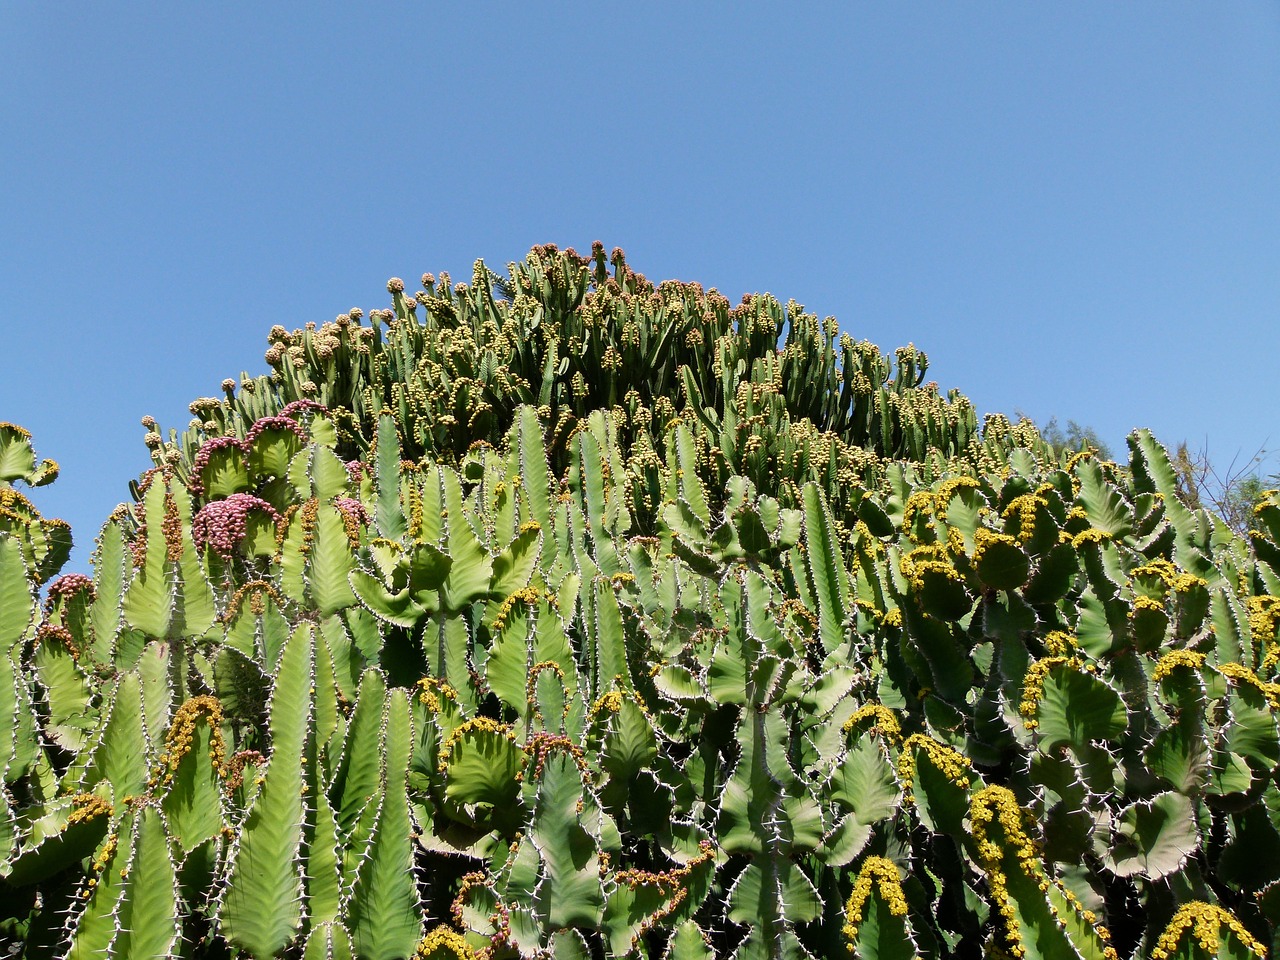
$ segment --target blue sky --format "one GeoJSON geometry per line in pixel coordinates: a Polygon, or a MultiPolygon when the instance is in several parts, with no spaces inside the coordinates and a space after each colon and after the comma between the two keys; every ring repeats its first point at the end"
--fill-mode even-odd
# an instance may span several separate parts
{"type": "Polygon", "coordinates": [[[6,317],[0,417],[32,429],[39,454],[60,460],[63,477],[35,495],[41,508],[74,524],[79,570],[100,524],[147,462],[140,417],[185,426],[188,402],[242,371],[262,372],[268,327],[327,321],[352,306],[386,307],[385,279],[444,270],[466,277],[475,257],[502,266],[538,243],[621,246],[648,277],[697,280],[736,299],[752,290],[795,299],[888,350],[911,340],[930,354],[932,379],[967,392],[980,409],[1090,424],[1118,451],[1131,427],[1147,425],[1169,444],[1185,439],[1222,462],[1279,440],[1274,374],[1280,330],[1280,6],[1273,2],[949,2],[766,4],[761,3],[515,4],[6,3],[0,14],[0,288],[6,317]]]}

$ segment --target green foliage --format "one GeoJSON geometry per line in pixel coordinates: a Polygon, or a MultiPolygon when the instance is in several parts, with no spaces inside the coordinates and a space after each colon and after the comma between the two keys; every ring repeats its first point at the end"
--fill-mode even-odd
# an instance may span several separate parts
{"type": "Polygon", "coordinates": [[[1073,420],[1068,420],[1065,428],[1061,426],[1056,416],[1050,418],[1039,431],[1046,442],[1056,449],[1073,453],[1083,450],[1092,450],[1103,459],[1110,460],[1113,456],[1111,449],[1099,436],[1094,428],[1080,424],[1073,420]]]}
{"type": "Polygon", "coordinates": [[[1131,436],[1128,466],[1056,451],[1028,425],[990,417],[980,434],[967,401],[923,384],[924,356],[910,348],[889,359],[791,307],[757,296],[734,308],[689,284],[652,285],[600,249],[586,259],[541,248],[503,280],[478,265],[473,285],[434,284],[412,302],[392,283],[394,310],[272,338],[276,375],[194,404],[202,420],[181,441],[153,443],[157,463],[100,533],[94,578],[55,575],[70,538],[11,485],[44,480],[22,430],[0,430],[0,555],[0,929],[24,955],[590,958],[1259,956],[1280,922],[1280,542],[1280,506],[1266,499],[1246,540],[1179,499],[1176,466],[1146,431],[1131,436]]]}

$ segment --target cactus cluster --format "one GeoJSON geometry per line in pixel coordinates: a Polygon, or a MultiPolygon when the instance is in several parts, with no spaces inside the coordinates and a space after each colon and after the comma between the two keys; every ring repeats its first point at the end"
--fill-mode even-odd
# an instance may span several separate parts
{"type": "Polygon", "coordinates": [[[506,280],[478,265],[472,285],[430,281],[415,299],[392,280],[393,309],[270,338],[274,375],[224,384],[225,398],[195,401],[196,421],[182,437],[146,423],[155,464],[100,532],[92,576],[62,575],[70,534],[12,486],[49,480],[22,429],[0,424],[0,917],[0,933],[22,957],[703,958],[973,957],[1076,958],[1265,957],[1280,926],[1280,497],[1267,496],[1246,539],[1181,501],[1166,450],[1145,430],[1130,436],[1128,465],[1058,454],[1028,425],[991,417],[980,431],[968,400],[923,384],[924,355],[901,350],[897,364],[799,311],[758,296],[737,308],[688,284],[650,285],[621,259],[538,248],[506,280]]]}

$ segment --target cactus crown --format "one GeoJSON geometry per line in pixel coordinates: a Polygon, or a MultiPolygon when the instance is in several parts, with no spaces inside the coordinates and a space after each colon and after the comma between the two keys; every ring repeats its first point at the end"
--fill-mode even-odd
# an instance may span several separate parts
{"type": "Polygon", "coordinates": [[[541,246],[501,277],[478,262],[468,283],[426,274],[416,295],[391,280],[389,307],[268,334],[270,375],[229,381],[192,405],[193,425],[169,442],[151,417],[143,422],[155,465],[100,531],[93,576],[60,576],[71,534],[14,485],[40,486],[57,474],[20,427],[0,423],[0,741],[0,928],[30,956],[631,957],[1264,956],[1279,922],[1280,504],[1265,499],[1247,539],[1181,501],[1167,452],[1144,430],[1131,435],[1127,465],[1054,451],[1029,424],[976,416],[968,400],[925,381],[927,357],[912,346],[885,355],[788,302],[752,295],[736,306],[693,283],[652,283],[598,244],[588,256],[541,246]]]}

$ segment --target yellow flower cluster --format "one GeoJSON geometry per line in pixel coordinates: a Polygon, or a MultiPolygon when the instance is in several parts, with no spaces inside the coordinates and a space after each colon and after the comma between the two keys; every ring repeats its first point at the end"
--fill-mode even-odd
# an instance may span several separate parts
{"type": "Polygon", "coordinates": [[[861,550],[873,558],[881,556],[885,553],[884,544],[872,534],[864,521],[858,520],[854,525],[851,536],[852,544],[855,550],[861,550]]]}
{"type": "Polygon", "coordinates": [[[1157,663],[1152,675],[1153,681],[1158,682],[1170,676],[1174,670],[1183,667],[1198,672],[1203,666],[1205,662],[1205,655],[1194,651],[1184,650],[1174,650],[1162,657],[1157,663]]]}
{"type": "Polygon", "coordinates": [[[909,532],[913,526],[918,513],[925,512],[933,513],[935,506],[935,499],[933,494],[925,489],[912,493],[905,504],[902,525],[903,529],[909,532]]]}
{"type": "Polygon", "coordinates": [[[1280,490],[1274,489],[1267,489],[1260,492],[1261,501],[1253,509],[1254,515],[1261,515],[1268,507],[1275,506],[1274,499],[1280,494],[1280,490]]]}
{"type": "Polygon", "coordinates": [[[498,722],[488,717],[475,717],[465,721],[453,730],[444,741],[440,750],[438,765],[439,773],[446,773],[451,759],[454,747],[469,733],[476,731],[496,734],[504,737],[510,742],[514,743],[516,739],[509,726],[498,722]]]}
{"type": "Polygon", "coordinates": [[[621,711],[624,698],[629,695],[631,700],[638,706],[642,713],[648,716],[649,712],[643,700],[633,691],[628,691],[625,687],[625,678],[620,674],[613,677],[613,689],[597,698],[588,712],[587,721],[587,727],[591,728],[600,718],[601,714],[607,711],[611,716],[621,711]]]}
{"type": "Polygon", "coordinates": [[[158,768],[147,785],[153,787],[158,784],[165,786],[171,783],[181,761],[193,747],[196,728],[202,716],[211,730],[209,757],[215,771],[221,776],[226,776],[226,760],[225,747],[219,727],[223,717],[220,701],[213,696],[203,695],[188,699],[176,711],[165,739],[165,748],[158,758],[158,768]]]}
{"type": "Polygon", "coordinates": [[[909,804],[914,803],[912,791],[916,770],[916,750],[923,750],[929,761],[951,783],[966,789],[971,785],[972,762],[964,755],[924,734],[911,734],[903,743],[897,762],[897,771],[904,790],[904,801],[909,804]]]}
{"type": "MultiPolygon", "coordinates": [[[[409,527],[408,534],[415,539],[419,539],[422,535],[424,522],[422,491],[419,481],[415,478],[408,478],[409,482],[402,486],[402,500],[407,508],[409,527]]],[[[406,467],[413,472],[420,472],[418,465],[410,461],[401,461],[401,472],[407,472],[406,467]]]]}
{"type": "Polygon", "coordinates": [[[318,520],[319,500],[313,496],[303,503],[299,510],[298,514],[302,536],[299,551],[305,559],[309,555],[315,543],[315,530],[318,520]]]}
{"type": "Polygon", "coordinates": [[[1181,572],[1172,578],[1171,584],[1175,592],[1181,594],[1189,593],[1194,589],[1207,587],[1207,580],[1187,572],[1181,572]]]}
{"type": "Polygon", "coordinates": [[[1134,567],[1130,572],[1131,578],[1154,578],[1168,585],[1177,574],[1178,570],[1173,562],[1165,558],[1158,558],[1134,567]]]}
{"type": "Polygon", "coordinates": [[[68,826],[82,822],[86,822],[102,815],[111,816],[114,812],[111,803],[96,794],[82,793],[72,796],[72,802],[73,809],[68,818],[68,826]]]}
{"type": "Polygon", "coordinates": [[[419,695],[420,702],[425,705],[430,713],[437,714],[443,709],[442,699],[457,703],[457,693],[446,681],[433,677],[424,677],[415,684],[422,689],[419,695]]]}
{"type": "Polygon", "coordinates": [[[81,898],[87,899],[91,896],[93,889],[97,884],[97,877],[103,873],[118,847],[118,834],[113,832],[108,834],[98,851],[93,858],[90,864],[90,876],[80,894],[81,898]]]}
{"type": "Polygon", "coordinates": [[[1134,597],[1133,607],[1129,614],[1130,619],[1134,619],[1142,612],[1157,612],[1161,613],[1165,612],[1165,604],[1153,597],[1142,595],[1134,597]]]}
{"type": "Polygon", "coordinates": [[[1034,730],[1038,725],[1037,717],[1039,704],[1043,696],[1044,684],[1047,675],[1056,667],[1065,667],[1069,669],[1080,670],[1084,664],[1079,657],[1052,656],[1038,659],[1030,665],[1024,680],[1022,695],[1019,707],[1019,712],[1027,729],[1034,730]]]}
{"type": "Polygon", "coordinates": [[[1280,625],[1280,597],[1268,595],[1259,595],[1246,598],[1246,607],[1251,636],[1263,655],[1263,668],[1274,666],[1280,658],[1280,647],[1277,643],[1277,629],[1280,625]]]}
{"type": "Polygon", "coordinates": [[[1071,473],[1077,465],[1087,459],[1096,458],[1093,449],[1085,449],[1073,455],[1068,461],[1065,467],[1066,472],[1071,473]]]}
{"type": "Polygon", "coordinates": [[[1248,684],[1258,690],[1266,699],[1271,709],[1280,709],[1280,684],[1263,682],[1253,671],[1239,663],[1228,662],[1219,665],[1218,670],[1226,678],[1236,684],[1248,684]]]}
{"type": "Polygon", "coordinates": [[[847,734],[859,724],[868,719],[873,719],[871,729],[879,733],[890,743],[898,743],[901,739],[901,726],[893,712],[882,704],[873,702],[865,704],[856,709],[844,723],[842,727],[842,732],[847,734]]]}
{"type": "Polygon", "coordinates": [[[935,502],[944,512],[952,500],[960,490],[965,489],[980,491],[981,485],[976,478],[966,475],[962,475],[945,480],[939,485],[935,497],[935,502]]]}
{"type": "Polygon", "coordinates": [[[846,920],[842,931],[849,940],[847,948],[851,954],[855,952],[857,935],[866,902],[876,887],[891,916],[906,917],[907,904],[897,866],[890,860],[877,856],[869,856],[862,866],[846,904],[846,920]]]}
{"type": "Polygon", "coordinates": [[[475,960],[476,954],[464,937],[455,931],[443,925],[439,925],[429,932],[418,945],[415,955],[420,960],[442,960],[447,954],[459,960],[475,960]]]}
{"type": "Polygon", "coordinates": [[[505,629],[511,615],[518,604],[522,603],[531,609],[535,608],[542,594],[534,586],[528,586],[517,590],[503,600],[499,607],[494,620],[493,627],[494,631],[499,632],[505,629]]]}
{"type": "Polygon", "coordinates": [[[623,697],[621,692],[615,689],[598,697],[590,709],[588,716],[588,725],[596,722],[602,712],[607,711],[611,714],[616,714],[622,709],[623,697]]]}
{"type": "Polygon", "coordinates": [[[0,488],[0,515],[20,521],[25,517],[32,517],[36,518],[40,516],[39,512],[25,496],[12,488],[0,488]]]}
{"type": "Polygon", "coordinates": [[[1003,511],[1002,518],[1008,520],[1016,515],[1018,519],[1018,540],[1024,544],[1029,543],[1034,536],[1037,510],[1042,508],[1047,509],[1049,505],[1048,501],[1037,493],[1022,495],[1012,499],[1003,511]]]}
{"type": "Polygon", "coordinates": [[[974,563],[980,563],[988,549],[993,545],[998,543],[1018,547],[1020,542],[1012,536],[994,531],[984,527],[978,527],[974,532],[975,548],[973,557],[974,563]]]}
{"type": "MultiPolygon", "coordinates": [[[[797,598],[788,598],[778,605],[775,616],[776,621],[783,622],[788,616],[804,622],[811,633],[816,633],[819,628],[819,619],[797,598]]],[[[855,606],[875,616],[879,616],[873,605],[856,597],[853,601],[855,606]]]]}
{"type": "Polygon", "coordinates": [[[1185,594],[1198,587],[1204,587],[1208,585],[1204,579],[1184,571],[1180,571],[1175,564],[1164,558],[1157,558],[1134,568],[1130,573],[1131,579],[1146,578],[1155,579],[1167,590],[1171,590],[1176,593],[1185,594]]]}
{"type": "Polygon", "coordinates": [[[1266,958],[1267,949],[1253,937],[1234,915],[1218,906],[1201,901],[1192,901],[1182,906],[1175,914],[1159,938],[1152,952],[1152,960],[1168,960],[1189,930],[1198,945],[1208,956],[1218,957],[1224,927],[1257,957],[1266,958]]]}
{"type": "Polygon", "coordinates": [[[220,619],[225,623],[231,623],[239,614],[245,599],[249,599],[251,613],[255,616],[261,616],[266,610],[263,596],[269,596],[279,606],[284,606],[284,599],[274,585],[268,581],[259,579],[247,582],[236,591],[220,619]]]}
{"type": "Polygon", "coordinates": [[[961,577],[948,558],[947,548],[940,544],[932,544],[915,548],[902,557],[899,566],[900,571],[916,590],[924,590],[924,578],[927,573],[935,573],[955,582],[961,582],[961,577]]]}
{"type": "Polygon", "coordinates": [[[1056,630],[1048,632],[1042,641],[1044,646],[1051,656],[1058,657],[1066,657],[1079,647],[1075,636],[1065,631],[1056,630]]]}
{"type": "Polygon", "coordinates": [[[1073,548],[1078,549],[1085,544],[1090,543],[1094,543],[1100,545],[1113,539],[1111,534],[1094,527],[1090,527],[1072,537],[1071,541],[1073,548]]]}
{"type": "MultiPolygon", "coordinates": [[[[535,779],[541,776],[546,760],[556,751],[562,751],[574,761],[584,782],[590,781],[591,774],[585,758],[585,752],[568,737],[560,734],[534,733],[524,747],[524,752],[535,760],[534,773],[535,779]]],[[[519,779],[524,779],[522,773],[519,779]]]]}

